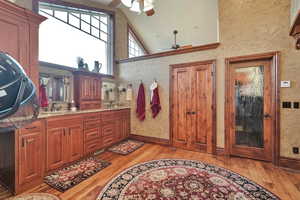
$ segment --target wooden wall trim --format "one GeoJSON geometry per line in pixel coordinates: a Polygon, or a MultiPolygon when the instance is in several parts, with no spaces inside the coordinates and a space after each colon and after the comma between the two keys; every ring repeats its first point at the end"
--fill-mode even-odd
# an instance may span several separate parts
{"type": "Polygon", "coordinates": [[[129,137],[129,138],[142,141],[145,142],[158,144],[163,145],[168,145],[166,146],[170,145],[170,141],[167,139],[158,138],[146,136],[143,136],[134,134],[130,134],[129,137]]]}
{"type": "Polygon", "coordinates": [[[230,131],[231,121],[230,121],[232,113],[230,113],[229,105],[230,79],[230,64],[240,62],[253,61],[263,59],[268,59],[272,61],[272,67],[271,71],[272,75],[272,108],[273,124],[274,130],[273,128],[272,149],[272,163],[275,165],[279,165],[280,149],[280,86],[280,63],[279,58],[280,52],[276,51],[274,52],[269,52],[265,53],[242,56],[227,58],[225,60],[225,66],[226,64],[225,73],[225,110],[224,114],[225,132],[225,154],[230,155],[229,148],[230,150],[230,143],[229,138],[230,131]]]}
{"type": "Polygon", "coordinates": [[[279,166],[285,168],[293,169],[296,170],[300,170],[300,159],[291,158],[285,157],[280,157],[279,160],[279,166]]]}
{"type": "Polygon", "coordinates": [[[211,44],[196,46],[188,48],[173,50],[158,53],[150,54],[146,55],[137,57],[124,59],[117,61],[117,64],[124,63],[126,63],[138,61],[150,59],[163,57],[176,55],[190,53],[198,51],[201,51],[215,49],[221,44],[219,43],[213,43],[211,44]]]}

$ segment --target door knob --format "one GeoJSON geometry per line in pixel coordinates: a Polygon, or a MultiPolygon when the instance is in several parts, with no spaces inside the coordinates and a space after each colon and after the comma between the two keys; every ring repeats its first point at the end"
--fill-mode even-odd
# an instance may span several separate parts
{"type": "Polygon", "coordinates": [[[195,112],[191,112],[192,115],[195,115],[197,113],[195,112]]]}
{"type": "Polygon", "coordinates": [[[271,115],[269,114],[264,114],[264,118],[271,118],[271,115]]]}

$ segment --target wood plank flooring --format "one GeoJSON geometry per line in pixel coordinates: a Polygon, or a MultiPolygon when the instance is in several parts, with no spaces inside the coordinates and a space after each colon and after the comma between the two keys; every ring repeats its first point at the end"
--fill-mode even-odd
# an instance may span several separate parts
{"type": "Polygon", "coordinates": [[[171,158],[177,158],[195,160],[201,161],[229,169],[244,176],[257,183],[279,196],[284,200],[300,200],[300,173],[298,173],[278,168],[269,163],[241,158],[219,156],[215,156],[203,153],[188,151],[180,149],[152,144],[145,144],[143,147],[132,153],[126,156],[124,156],[109,152],[105,152],[99,155],[100,158],[111,162],[111,165],[78,185],[63,193],[59,192],[45,184],[43,184],[27,192],[27,193],[34,192],[45,192],[57,195],[63,200],[95,200],[97,195],[109,180],[130,166],[143,162],[156,159],[171,158]]]}

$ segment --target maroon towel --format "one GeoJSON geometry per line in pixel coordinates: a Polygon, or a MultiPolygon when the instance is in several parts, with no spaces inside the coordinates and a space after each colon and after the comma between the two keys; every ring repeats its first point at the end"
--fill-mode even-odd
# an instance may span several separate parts
{"type": "Polygon", "coordinates": [[[145,93],[143,83],[141,83],[139,87],[138,95],[137,100],[137,104],[136,113],[138,118],[142,121],[145,119],[145,93]]]}
{"type": "Polygon", "coordinates": [[[152,115],[154,119],[157,116],[161,109],[159,94],[158,87],[156,87],[153,91],[153,96],[150,104],[151,104],[152,115]]]}
{"type": "Polygon", "coordinates": [[[48,99],[46,93],[46,89],[45,85],[41,84],[39,88],[39,96],[40,106],[43,108],[48,106],[48,99]]]}

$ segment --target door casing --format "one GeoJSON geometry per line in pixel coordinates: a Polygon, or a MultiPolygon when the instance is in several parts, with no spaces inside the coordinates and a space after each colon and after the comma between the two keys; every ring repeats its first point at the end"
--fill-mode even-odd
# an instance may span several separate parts
{"type": "Polygon", "coordinates": [[[208,134],[209,139],[211,143],[207,147],[208,152],[214,154],[216,154],[216,107],[216,60],[207,60],[205,61],[201,61],[185,63],[177,64],[170,65],[170,85],[169,89],[170,93],[169,97],[170,107],[170,112],[169,116],[170,124],[170,137],[169,135],[170,141],[170,143],[173,147],[173,91],[174,81],[172,73],[173,73],[173,69],[178,68],[190,67],[194,65],[201,65],[210,64],[212,68],[211,67],[212,75],[211,79],[212,83],[212,90],[213,88],[212,95],[212,130],[211,134],[208,134]]]}
{"type": "Polygon", "coordinates": [[[225,110],[224,114],[225,120],[225,155],[230,155],[230,138],[232,122],[232,118],[234,114],[230,112],[230,106],[231,100],[230,93],[231,85],[230,68],[232,64],[237,63],[253,61],[262,60],[269,60],[271,64],[271,99],[272,97],[271,103],[272,129],[271,131],[272,163],[278,166],[280,147],[280,93],[279,80],[280,82],[279,75],[279,52],[270,52],[268,53],[256,54],[252,55],[226,58],[225,63],[226,64],[225,75],[226,82],[225,87],[225,110]]]}

